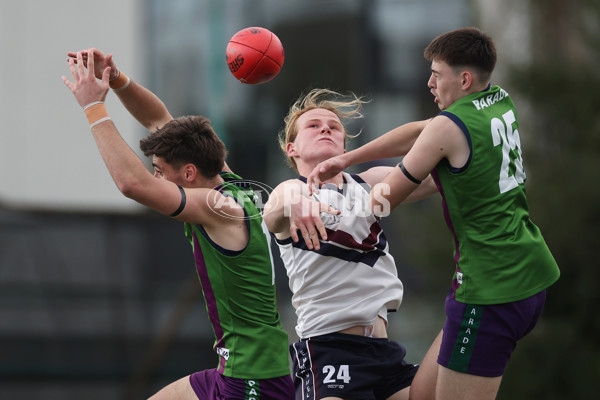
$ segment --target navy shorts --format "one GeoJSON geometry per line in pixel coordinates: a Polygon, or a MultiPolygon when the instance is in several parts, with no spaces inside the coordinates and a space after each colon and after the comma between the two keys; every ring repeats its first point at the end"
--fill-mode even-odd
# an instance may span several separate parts
{"type": "Polygon", "coordinates": [[[445,309],[447,318],[443,330],[443,336],[437,363],[452,370],[479,376],[490,377],[502,376],[517,342],[534,328],[543,310],[546,297],[546,290],[535,295],[519,301],[493,305],[471,305],[455,301],[451,291],[446,299],[445,309]]]}
{"type": "Polygon", "coordinates": [[[294,389],[290,374],[279,378],[257,380],[233,378],[224,376],[215,369],[211,369],[194,373],[190,375],[190,383],[199,400],[219,400],[223,399],[256,400],[288,400],[293,399],[294,393],[294,389]]]}
{"type": "Polygon", "coordinates": [[[404,362],[406,351],[400,344],[384,338],[372,338],[348,334],[334,333],[307,339],[303,339],[290,345],[290,353],[293,363],[293,373],[297,400],[315,400],[326,397],[336,397],[350,399],[368,399],[385,400],[393,394],[411,385],[418,366],[404,362]]]}

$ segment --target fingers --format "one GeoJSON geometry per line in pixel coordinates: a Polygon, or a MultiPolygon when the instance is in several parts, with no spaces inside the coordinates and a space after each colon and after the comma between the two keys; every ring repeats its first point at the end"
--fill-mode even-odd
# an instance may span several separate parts
{"type": "Polygon", "coordinates": [[[318,176],[312,176],[307,179],[308,186],[308,194],[310,195],[319,193],[319,186],[322,184],[318,178],[318,176]]]}
{"type": "Polygon", "coordinates": [[[106,67],[103,72],[102,77],[102,82],[106,84],[109,84],[110,74],[112,69],[110,68],[112,67],[106,67]]]}
{"type": "Polygon", "coordinates": [[[318,251],[320,248],[320,240],[318,235],[317,232],[311,232],[313,233],[309,233],[308,237],[311,243],[314,250],[318,251]]]}
{"type": "MultiPolygon", "coordinates": [[[[315,220],[315,226],[320,236],[323,240],[327,240],[327,232],[323,221],[319,214],[319,218],[315,220]]],[[[334,208],[324,203],[319,203],[320,208],[319,209],[320,213],[327,213],[333,215],[337,215],[341,214],[341,211],[334,208]]]]}
{"type": "Polygon", "coordinates": [[[67,61],[74,60],[72,61],[76,64],[82,64],[78,62],[77,55],[79,53],[81,53],[81,58],[84,66],[87,67],[87,50],[81,50],[83,51],[73,52],[67,52],[68,57],[67,61]]]}
{"type": "Polygon", "coordinates": [[[296,243],[300,240],[299,239],[298,232],[299,230],[296,226],[292,224],[290,227],[290,233],[291,237],[295,244],[296,243]]]}
{"type": "Polygon", "coordinates": [[[73,91],[73,85],[64,75],[61,77],[66,86],[70,89],[69,90],[73,91]]]}
{"type": "Polygon", "coordinates": [[[320,245],[319,239],[316,228],[314,226],[310,228],[304,224],[301,223],[297,224],[290,224],[290,234],[293,240],[296,244],[300,239],[299,232],[306,245],[309,250],[317,250],[320,248],[319,243],[320,245]]]}
{"type": "Polygon", "coordinates": [[[320,212],[325,212],[329,214],[335,215],[339,215],[341,212],[341,211],[335,208],[324,203],[320,203],[320,212]]]}
{"type": "Polygon", "coordinates": [[[64,76],[63,81],[67,87],[71,90],[80,106],[84,107],[86,105],[96,101],[104,101],[109,89],[109,76],[111,69],[109,66],[100,70],[102,81],[101,83],[96,80],[96,74],[94,68],[94,55],[93,50],[87,50],[87,68],[84,62],[84,52],[77,52],[76,57],[69,59],[69,68],[73,77],[73,81],[69,82],[64,76]]]}
{"type": "Polygon", "coordinates": [[[78,75],[77,70],[75,67],[75,61],[72,59],[70,59],[69,62],[69,69],[75,82],[77,82],[78,78],[78,75]]]}
{"type": "Polygon", "coordinates": [[[319,192],[319,188],[323,183],[320,179],[316,167],[310,174],[307,179],[307,183],[309,195],[312,195],[313,193],[317,193],[319,192]]]}
{"type": "Polygon", "coordinates": [[[67,52],[68,59],[74,59],[77,64],[77,54],[81,52],[83,63],[87,68],[88,53],[91,51],[95,56],[97,60],[101,60],[102,58],[99,53],[99,51],[93,48],[82,50],[75,52],[67,52]]]}
{"type": "Polygon", "coordinates": [[[88,71],[94,71],[95,62],[94,61],[94,54],[93,49],[91,49],[87,51],[88,58],[87,59],[87,67],[88,71]]]}
{"type": "Polygon", "coordinates": [[[319,193],[319,187],[324,184],[323,179],[322,181],[321,176],[330,169],[330,167],[327,160],[318,164],[311,172],[307,178],[307,182],[309,194],[319,193]]]}
{"type": "Polygon", "coordinates": [[[77,56],[77,52],[67,52],[67,62],[70,62],[71,60],[75,60],[77,56]]]}
{"type": "Polygon", "coordinates": [[[83,56],[81,52],[78,52],[77,55],[76,59],[77,61],[77,67],[76,69],[79,76],[81,78],[85,77],[86,73],[85,72],[85,67],[83,63],[83,56]]]}
{"type": "Polygon", "coordinates": [[[312,237],[319,236],[324,240],[327,240],[327,233],[324,225],[322,224],[319,225],[321,226],[317,226],[318,233],[318,235],[316,231],[314,234],[309,234],[309,236],[312,240],[312,237]]]}
{"type": "MultiPolygon", "coordinates": [[[[299,241],[301,236],[309,250],[320,250],[320,240],[327,240],[327,231],[319,215],[315,215],[311,217],[309,216],[290,224],[290,234],[295,243],[299,241]]],[[[323,205],[325,210],[332,213],[336,213],[337,211],[326,205],[323,205]]]]}
{"type": "Polygon", "coordinates": [[[320,242],[319,238],[318,229],[316,226],[312,226],[309,228],[304,227],[300,230],[302,237],[304,240],[308,249],[311,250],[320,250],[320,242]]]}

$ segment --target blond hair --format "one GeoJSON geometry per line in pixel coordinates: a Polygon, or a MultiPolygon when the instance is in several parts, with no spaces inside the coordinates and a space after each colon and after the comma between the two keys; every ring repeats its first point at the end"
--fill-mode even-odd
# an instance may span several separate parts
{"type": "MultiPolygon", "coordinates": [[[[298,118],[306,112],[313,109],[325,109],[334,113],[340,120],[359,119],[363,117],[361,110],[363,104],[368,103],[368,100],[358,97],[353,93],[346,95],[341,94],[332,90],[315,88],[298,98],[295,103],[291,106],[284,120],[285,126],[279,133],[278,139],[281,150],[286,154],[286,158],[289,165],[297,171],[297,167],[295,162],[292,157],[287,156],[287,144],[294,141],[298,133],[297,122],[298,118]]],[[[356,137],[360,132],[355,135],[349,135],[344,126],[344,147],[348,137],[356,137]]]]}

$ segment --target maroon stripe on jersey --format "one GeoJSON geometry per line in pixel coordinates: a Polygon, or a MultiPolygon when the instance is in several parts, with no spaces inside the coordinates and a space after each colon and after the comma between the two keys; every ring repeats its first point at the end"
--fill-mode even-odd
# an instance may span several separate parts
{"type": "MultiPolygon", "coordinates": [[[[460,269],[459,263],[460,255],[459,241],[457,237],[456,233],[449,211],[444,191],[436,169],[431,170],[431,175],[442,198],[442,204],[444,217],[447,225],[453,237],[455,246],[455,254],[454,259],[458,273],[460,269]]],[[[456,279],[453,279],[452,283],[452,287],[453,297],[454,298],[456,290],[458,289],[460,285],[456,279]]]]}
{"type": "Polygon", "coordinates": [[[367,251],[371,251],[377,248],[381,249],[385,247],[385,236],[381,235],[382,229],[378,222],[371,224],[369,236],[360,243],[357,242],[352,235],[344,231],[339,230],[335,231],[335,230],[326,229],[328,241],[339,244],[352,249],[367,251]]]}
{"type": "MultiPolygon", "coordinates": [[[[211,284],[202,250],[195,233],[193,234],[194,248],[194,256],[199,279],[201,284],[205,299],[208,313],[216,338],[216,342],[215,347],[225,347],[223,330],[220,321],[217,308],[216,297],[211,284]]],[[[220,357],[220,364],[218,370],[220,373],[224,373],[225,361],[224,357],[220,357]]]]}

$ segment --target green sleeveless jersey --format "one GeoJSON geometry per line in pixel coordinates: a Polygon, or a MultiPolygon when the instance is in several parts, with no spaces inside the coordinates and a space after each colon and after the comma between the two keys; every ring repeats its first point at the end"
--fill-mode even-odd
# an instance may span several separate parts
{"type": "Polygon", "coordinates": [[[449,118],[458,125],[465,134],[471,150],[470,158],[462,169],[452,168],[446,159],[439,163],[432,173],[442,197],[445,218],[454,240],[454,258],[456,266],[452,287],[456,301],[472,304],[497,304],[516,301],[529,297],[547,288],[559,278],[559,269],[537,226],[530,220],[525,188],[525,175],[516,109],[508,93],[498,86],[493,86],[484,91],[463,97],[439,114],[449,118]]]}
{"type": "Polygon", "coordinates": [[[224,183],[214,189],[237,201],[245,209],[245,221],[250,234],[247,246],[242,251],[231,251],[222,248],[211,240],[202,226],[185,223],[185,232],[192,245],[198,275],[202,288],[208,314],[215,335],[214,350],[219,355],[218,371],[226,376],[245,379],[266,379],[284,376],[290,373],[288,355],[288,335],[282,328],[279,314],[276,307],[276,292],[273,265],[270,250],[270,243],[260,212],[254,204],[253,193],[239,176],[231,173],[223,172],[224,183]]]}

